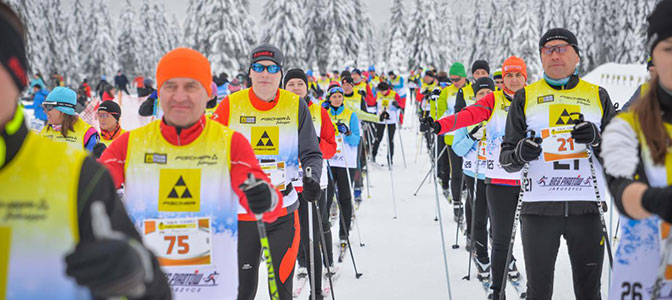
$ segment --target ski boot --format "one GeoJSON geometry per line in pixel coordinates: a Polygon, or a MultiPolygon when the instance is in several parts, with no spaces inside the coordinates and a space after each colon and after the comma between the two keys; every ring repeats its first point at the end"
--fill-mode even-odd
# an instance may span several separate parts
{"type": "Polygon", "coordinates": [[[347,240],[343,239],[341,239],[340,244],[338,260],[339,263],[343,262],[346,253],[347,247],[347,240]]]}
{"type": "Polygon", "coordinates": [[[516,260],[514,259],[513,258],[510,264],[509,263],[508,274],[509,280],[513,282],[518,281],[520,280],[521,276],[521,275],[516,265],[516,260]]]}

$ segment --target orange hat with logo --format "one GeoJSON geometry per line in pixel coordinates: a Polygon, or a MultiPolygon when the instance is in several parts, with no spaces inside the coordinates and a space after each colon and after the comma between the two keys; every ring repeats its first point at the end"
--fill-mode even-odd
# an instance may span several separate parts
{"type": "Polygon", "coordinates": [[[527,81],[527,74],[526,65],[523,59],[520,58],[515,56],[511,56],[505,60],[502,65],[502,77],[506,77],[507,73],[517,72],[522,74],[525,78],[527,81]]]}
{"type": "Polygon", "coordinates": [[[208,95],[212,95],[212,76],[210,64],[207,58],[197,51],[187,48],[176,48],[165,54],[158,63],[156,71],[157,89],[159,94],[164,82],[172,78],[191,78],[199,82],[205,89],[208,95]]]}

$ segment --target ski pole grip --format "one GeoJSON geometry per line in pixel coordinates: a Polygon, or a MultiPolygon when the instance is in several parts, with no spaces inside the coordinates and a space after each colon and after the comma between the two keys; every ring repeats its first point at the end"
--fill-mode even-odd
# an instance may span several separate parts
{"type": "Polygon", "coordinates": [[[534,130],[530,129],[526,131],[526,137],[529,138],[534,138],[536,136],[536,132],[534,130]]]}

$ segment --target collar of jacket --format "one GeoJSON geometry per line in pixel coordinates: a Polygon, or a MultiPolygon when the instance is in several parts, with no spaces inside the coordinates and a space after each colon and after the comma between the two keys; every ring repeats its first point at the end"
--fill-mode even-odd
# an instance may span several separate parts
{"type": "Polygon", "coordinates": [[[4,127],[4,129],[0,130],[0,170],[10,162],[18,153],[29,131],[24,121],[23,108],[21,105],[17,105],[14,116],[4,127]]]}

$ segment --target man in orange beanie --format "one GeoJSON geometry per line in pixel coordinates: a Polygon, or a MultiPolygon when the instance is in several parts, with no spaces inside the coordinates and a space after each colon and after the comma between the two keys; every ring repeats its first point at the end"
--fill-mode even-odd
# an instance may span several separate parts
{"type": "Polygon", "coordinates": [[[111,171],[117,189],[124,183],[124,200],[130,216],[147,245],[158,257],[176,299],[236,299],[238,286],[237,247],[238,237],[237,214],[241,212],[251,218],[262,214],[265,221],[272,222],[277,218],[282,206],[280,195],[270,184],[270,180],[261,169],[247,140],[243,135],[203,116],[210,93],[211,69],[207,59],[197,51],[185,48],[177,48],[166,54],[158,63],[156,75],[161,106],[164,112],[163,118],[124,134],[111,143],[99,160],[111,171]]]}
{"type": "Polygon", "coordinates": [[[480,269],[486,270],[491,269],[491,288],[494,299],[498,299],[503,283],[503,277],[505,272],[512,278],[521,278],[514,261],[506,267],[507,256],[518,196],[520,188],[520,173],[509,173],[498,163],[500,154],[499,149],[502,142],[507,119],[508,112],[515,94],[525,87],[527,76],[526,64],[523,60],[511,55],[502,65],[504,85],[504,91],[496,91],[482,98],[472,105],[466,107],[456,114],[445,117],[435,122],[431,117],[423,120],[425,126],[435,133],[440,134],[456,130],[460,128],[485,122],[486,142],[486,151],[487,167],[484,171],[486,179],[486,195],[493,239],[490,265],[477,261],[480,269]]]}
{"type": "Polygon", "coordinates": [[[579,78],[577,68],[580,58],[579,45],[573,33],[563,27],[548,30],[540,39],[539,48],[544,75],[542,79],[517,92],[511,106],[502,145],[500,162],[508,172],[518,172],[528,163],[529,169],[527,178],[531,179],[522,199],[521,233],[528,284],[528,299],[552,299],[555,264],[561,236],[567,241],[568,251],[572,265],[575,299],[600,299],[602,266],[604,258],[604,241],[609,241],[604,220],[602,203],[606,198],[603,192],[605,183],[599,160],[590,155],[600,154],[601,132],[616,113],[606,90],[579,78]],[[536,137],[528,138],[525,133],[530,129],[537,133],[536,137]]]}
{"type": "MultiPolygon", "coordinates": [[[[280,50],[272,45],[262,44],[251,51],[249,71],[252,87],[232,94],[223,99],[213,115],[213,119],[241,133],[251,141],[256,156],[271,178],[274,185],[282,191],[283,203],[282,215],[276,221],[266,226],[280,300],[292,300],[294,266],[299,249],[300,235],[300,228],[297,210],[299,203],[297,194],[293,182],[301,180],[303,184],[302,194],[304,199],[311,202],[317,201],[321,197],[320,177],[322,166],[322,155],[308,105],[295,94],[279,88],[282,79],[284,56],[280,50]],[[312,168],[312,176],[299,177],[299,159],[303,169],[312,168]]],[[[240,235],[238,258],[240,281],[238,300],[251,300],[255,298],[258,281],[260,258],[259,252],[261,245],[256,238],[257,226],[247,214],[239,214],[239,237],[240,235]]]]}

